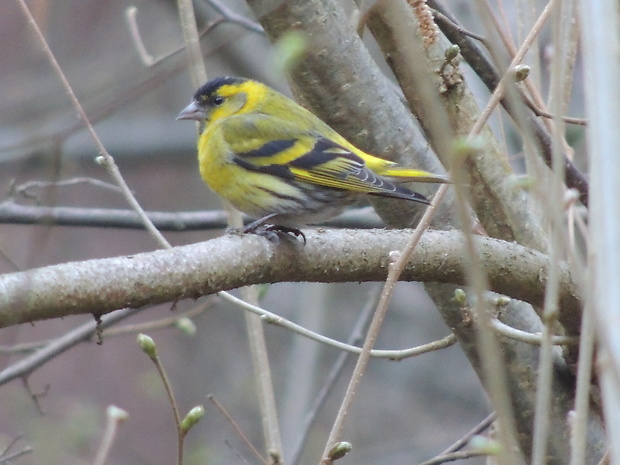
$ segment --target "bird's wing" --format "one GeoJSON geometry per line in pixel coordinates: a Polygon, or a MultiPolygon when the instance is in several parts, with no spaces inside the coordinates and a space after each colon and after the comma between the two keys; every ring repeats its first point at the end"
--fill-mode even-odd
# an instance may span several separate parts
{"type": "Polygon", "coordinates": [[[422,195],[417,194],[378,175],[367,167],[363,158],[337,143],[313,130],[304,131],[293,121],[277,120],[272,117],[265,117],[244,115],[228,121],[225,129],[225,138],[234,153],[233,161],[248,170],[323,186],[363,193],[408,199],[426,203],[426,199],[422,195]]]}

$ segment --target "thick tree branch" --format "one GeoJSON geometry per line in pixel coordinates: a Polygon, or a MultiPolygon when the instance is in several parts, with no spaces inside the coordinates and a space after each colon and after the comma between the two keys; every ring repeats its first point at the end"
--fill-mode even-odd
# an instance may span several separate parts
{"type": "MultiPolygon", "coordinates": [[[[259,236],[231,234],[211,241],[131,256],[66,263],[0,276],[0,327],[75,314],[104,314],[123,307],[132,308],[209,294],[252,284],[291,281],[342,282],[359,281],[382,281],[386,278],[389,251],[402,250],[409,236],[405,230],[373,230],[363,231],[341,230],[313,230],[305,232],[309,243],[305,246],[285,240],[278,246],[259,236]]],[[[537,305],[543,303],[548,261],[545,255],[512,243],[479,237],[480,258],[489,273],[492,290],[537,305]]],[[[455,231],[429,231],[423,236],[400,280],[464,284],[467,265],[464,258],[462,234],[455,231]]],[[[567,267],[562,264],[560,302],[565,326],[575,329],[579,323],[581,305],[567,267]]]]}

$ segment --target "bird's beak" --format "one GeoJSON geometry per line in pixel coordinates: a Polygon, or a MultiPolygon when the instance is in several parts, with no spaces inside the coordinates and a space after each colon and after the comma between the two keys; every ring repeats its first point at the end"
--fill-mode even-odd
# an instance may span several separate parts
{"type": "Polygon", "coordinates": [[[196,101],[192,101],[191,103],[180,112],[176,119],[179,120],[195,120],[201,122],[205,120],[207,115],[204,110],[196,101]]]}

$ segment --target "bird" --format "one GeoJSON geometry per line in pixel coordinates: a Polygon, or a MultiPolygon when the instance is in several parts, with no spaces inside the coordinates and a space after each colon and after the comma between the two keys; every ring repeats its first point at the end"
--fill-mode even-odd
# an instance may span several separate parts
{"type": "Polygon", "coordinates": [[[450,182],[446,176],[401,166],[393,162],[370,154],[356,147],[315,115],[281,93],[256,80],[239,77],[224,76],[210,80],[195,92],[189,105],[180,112],[176,120],[195,120],[201,124],[197,143],[200,174],[207,185],[217,194],[231,203],[235,208],[256,219],[244,228],[242,232],[259,234],[277,240],[280,235],[292,234],[306,238],[299,228],[306,225],[319,223],[334,217],[366,195],[402,199],[423,204],[430,204],[426,197],[399,183],[409,181],[440,183],[450,182]]]}

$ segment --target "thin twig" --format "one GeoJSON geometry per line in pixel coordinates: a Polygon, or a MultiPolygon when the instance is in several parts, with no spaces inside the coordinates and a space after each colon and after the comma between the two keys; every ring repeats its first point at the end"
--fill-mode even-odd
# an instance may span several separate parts
{"type": "Polygon", "coordinates": [[[444,23],[448,23],[457,31],[462,34],[470,37],[477,40],[483,44],[488,48],[488,43],[487,39],[483,36],[475,33],[466,29],[459,24],[453,21],[447,16],[439,11],[435,9],[431,8],[434,17],[436,21],[439,20],[444,23]]]}
{"type": "Polygon", "coordinates": [[[231,443],[228,439],[224,439],[224,444],[230,449],[240,462],[244,465],[254,465],[248,461],[231,443]]]}
{"type": "Polygon", "coordinates": [[[12,441],[11,441],[9,445],[4,449],[0,455],[0,464],[12,464],[14,460],[22,456],[33,452],[32,448],[28,446],[21,450],[15,452],[9,455],[8,452],[13,445],[21,438],[19,436],[12,441]]]}
{"type": "Polygon", "coordinates": [[[536,380],[536,396],[534,420],[534,427],[532,435],[532,448],[531,463],[534,465],[543,465],[546,461],[546,456],[548,444],[551,410],[550,412],[551,400],[551,384],[553,380],[553,355],[551,339],[553,336],[553,325],[556,319],[552,319],[544,322],[540,355],[538,366],[538,376],[536,380]]]}
{"type": "Polygon", "coordinates": [[[381,325],[391,299],[395,283],[402,273],[423,233],[429,226],[438,205],[443,201],[449,186],[445,184],[439,188],[430,205],[424,214],[403,251],[392,257],[393,261],[388,268],[388,274],[380,300],[361,352],[355,367],[348,387],[333,425],[322,456],[322,463],[332,463],[329,453],[338,441],[341,434],[351,405],[355,396],[358,385],[365,370],[381,325]]]}
{"type": "Polygon", "coordinates": [[[22,343],[11,345],[4,346],[0,346],[0,354],[6,355],[15,354],[26,354],[34,352],[50,343],[53,340],[49,339],[47,340],[37,341],[26,343],[22,343]]]}
{"type": "MultiPolygon", "coordinates": [[[[540,346],[542,344],[543,336],[539,333],[531,333],[523,331],[508,325],[493,317],[491,320],[491,326],[498,334],[518,341],[540,346]]],[[[560,336],[554,335],[551,339],[551,345],[578,345],[581,338],[574,336],[560,336]]]]}
{"type": "Polygon", "coordinates": [[[507,71],[500,80],[492,95],[480,116],[470,131],[471,134],[478,134],[486,123],[492,112],[504,97],[505,93],[505,87],[506,83],[509,79],[513,79],[512,71],[516,66],[522,62],[531,45],[538,36],[542,28],[548,19],[553,10],[555,0],[551,0],[545,7],[543,11],[531,29],[521,45],[521,46],[508,66],[507,71]]]}
{"type": "Polygon", "coordinates": [[[22,456],[33,452],[34,450],[30,447],[28,446],[21,450],[5,456],[0,456],[0,464],[12,464],[14,460],[22,456]]]}
{"type": "MultiPolygon", "coordinates": [[[[336,384],[346,363],[350,358],[351,354],[343,351],[338,356],[327,375],[323,384],[312,405],[308,408],[308,412],[299,428],[300,432],[298,436],[297,443],[289,460],[290,465],[297,465],[301,457],[302,452],[311,428],[315,421],[321,408],[324,404],[325,400],[336,384]]],[[[366,304],[361,311],[356,323],[347,341],[347,345],[353,345],[358,343],[363,340],[363,332],[369,323],[381,293],[382,286],[378,285],[368,294],[366,304]]]]}
{"type": "MultiPolygon", "coordinates": [[[[282,453],[282,447],[272,378],[262,319],[251,312],[244,312],[249,345],[253,363],[256,388],[256,393],[258,398],[266,450],[272,458],[276,457],[273,465],[277,464],[281,461],[282,453]]],[[[242,288],[242,299],[249,304],[258,303],[258,290],[256,286],[242,288]]]]}
{"type": "Polygon", "coordinates": [[[496,420],[496,416],[495,412],[490,414],[479,423],[462,437],[439,454],[441,456],[451,453],[456,452],[460,450],[468,444],[472,437],[478,435],[483,431],[490,427],[491,424],[496,420]]]}
{"type": "Polygon", "coordinates": [[[212,296],[204,302],[188,310],[172,316],[142,323],[130,324],[114,327],[107,330],[105,334],[106,338],[124,335],[169,328],[175,326],[180,320],[188,318],[194,318],[213,307],[217,299],[212,296]]]}
{"type": "Polygon", "coordinates": [[[577,373],[577,378],[575,398],[575,413],[571,420],[571,427],[570,446],[571,454],[570,465],[583,465],[585,462],[587,446],[588,415],[590,403],[590,390],[592,379],[592,371],[596,331],[595,326],[596,322],[591,307],[586,306],[583,313],[582,320],[582,329],[580,337],[579,355],[577,373]]]}
{"type": "Polygon", "coordinates": [[[98,450],[94,460],[93,461],[93,465],[103,465],[108,457],[109,452],[113,443],[120,424],[125,421],[127,417],[127,413],[121,409],[113,406],[108,406],[106,414],[106,427],[98,450]]]}
{"type": "Polygon", "coordinates": [[[216,0],[207,0],[204,2],[208,4],[220,14],[222,15],[227,22],[233,23],[241,26],[247,30],[261,35],[265,34],[264,30],[260,24],[245,17],[238,14],[221,2],[216,0]]]}
{"type": "Polygon", "coordinates": [[[577,125],[586,126],[589,124],[585,118],[581,118],[566,116],[558,116],[546,111],[539,107],[527,97],[524,97],[524,102],[532,111],[535,115],[550,119],[558,119],[566,123],[577,125]]]}
{"type": "MultiPolygon", "coordinates": [[[[214,299],[210,299],[205,302],[191,309],[173,316],[156,320],[140,323],[113,327],[106,330],[105,335],[106,339],[112,337],[167,328],[173,326],[182,319],[195,317],[209,309],[214,304],[214,299]]],[[[34,352],[54,342],[57,339],[49,339],[47,340],[37,341],[6,346],[0,346],[0,354],[14,354],[19,353],[21,354],[34,352]]]]}
{"type": "Polygon", "coordinates": [[[49,181],[29,181],[13,187],[11,189],[14,195],[19,194],[27,198],[39,199],[36,194],[29,192],[31,188],[44,188],[73,186],[79,184],[87,184],[116,192],[122,192],[118,185],[113,184],[102,181],[95,178],[85,177],[78,177],[59,181],[47,182],[49,181]]]}
{"type": "Polygon", "coordinates": [[[104,329],[121,321],[141,311],[144,308],[135,308],[119,310],[103,316],[99,325],[95,321],[90,321],[71,330],[62,336],[53,340],[49,344],[32,354],[11,365],[0,372],[0,386],[14,379],[26,376],[36,369],[62,353],[80,343],[91,339],[93,335],[97,332],[98,327],[104,329]]]}
{"type": "Polygon", "coordinates": [[[270,465],[269,463],[260,453],[249,440],[228,412],[221,403],[217,400],[213,394],[208,394],[207,396],[208,400],[212,402],[215,406],[226,419],[233,428],[237,435],[252,452],[255,456],[255,457],[259,459],[263,465],[270,465]]]}
{"type": "Polygon", "coordinates": [[[190,70],[190,74],[194,88],[196,89],[206,81],[207,77],[199,40],[199,35],[196,24],[196,20],[193,6],[190,0],[177,0],[177,4],[181,26],[189,59],[190,70]]]}
{"type": "Polygon", "coordinates": [[[148,52],[145,46],[140,33],[136,18],[138,10],[135,6],[130,6],[125,11],[125,16],[134,45],[143,64],[148,67],[151,67],[157,61],[148,52]]]}
{"type": "MultiPolygon", "coordinates": [[[[171,407],[177,432],[177,465],[183,465],[184,449],[184,439],[186,432],[182,429],[181,424],[182,419],[181,418],[179,408],[169,379],[161,361],[155,349],[154,353],[148,355],[155,365],[163,385],[171,407]]],[[[138,336],[142,337],[143,335],[138,336]]]]}
{"type": "MultiPolygon", "coordinates": [[[[310,330],[265,309],[251,304],[228,293],[224,295],[219,294],[223,299],[235,304],[239,307],[260,316],[263,322],[285,328],[307,338],[334,348],[354,354],[361,354],[363,349],[352,345],[346,344],[310,330]]],[[[437,350],[447,347],[455,343],[455,337],[451,334],[444,338],[424,345],[402,350],[379,350],[375,349],[371,350],[371,356],[379,358],[386,358],[392,360],[401,360],[408,357],[419,355],[426,352],[437,350]]]]}
{"type": "MultiPolygon", "coordinates": [[[[551,420],[551,412],[553,369],[552,335],[560,312],[559,303],[560,260],[565,256],[564,212],[563,207],[564,172],[562,156],[564,140],[564,124],[557,119],[551,127],[553,131],[553,150],[552,171],[546,183],[546,189],[541,197],[550,222],[549,265],[546,271],[547,277],[545,298],[542,314],[543,330],[536,386],[536,397],[531,459],[532,465],[542,465],[547,463],[548,440],[551,420]]],[[[568,105],[565,96],[565,56],[568,56],[567,45],[562,39],[565,23],[569,24],[574,12],[573,8],[576,4],[572,1],[564,1],[560,6],[553,25],[554,39],[558,52],[553,59],[551,84],[552,110],[555,114],[563,114],[568,105]]],[[[559,2],[551,0],[548,6],[552,11],[559,2]]]]}
{"type": "Polygon", "coordinates": [[[464,451],[454,452],[438,456],[431,459],[427,461],[421,463],[420,465],[439,465],[445,463],[454,461],[467,459],[467,458],[483,456],[488,456],[488,453],[476,450],[471,450],[469,451],[464,451]]]}
{"type": "Polygon", "coordinates": [[[0,453],[0,458],[4,458],[9,451],[23,436],[23,434],[18,434],[18,435],[14,437],[0,453]]]}
{"type": "Polygon", "coordinates": [[[382,291],[381,296],[368,330],[361,353],[358,359],[340,407],[336,418],[334,422],[322,456],[321,463],[330,464],[333,460],[330,454],[340,437],[351,406],[357,392],[357,389],[370,359],[370,353],[378,336],[378,333],[388,309],[388,304],[394,287],[398,279],[399,270],[396,266],[399,257],[391,257],[392,261],[388,268],[388,275],[382,291]]]}
{"type": "MultiPolygon", "coordinates": [[[[152,67],[166,60],[176,54],[186,49],[186,45],[184,44],[174,49],[155,58],[150,54],[148,52],[142,38],[136,18],[137,12],[137,8],[133,7],[127,7],[125,16],[128,24],[128,26],[134,45],[142,63],[147,67],[152,67]]],[[[227,22],[223,19],[211,22],[202,28],[198,35],[200,39],[213,30],[218,26],[227,22]]]]}

